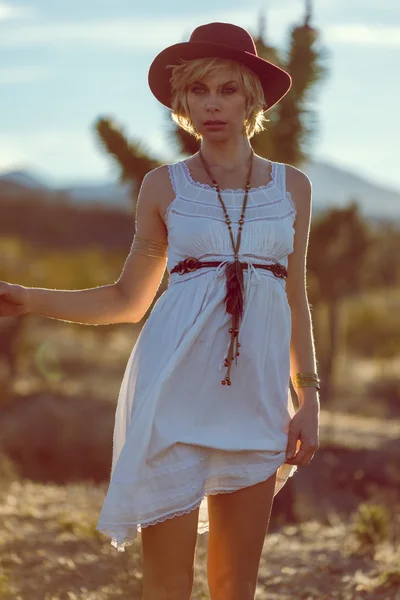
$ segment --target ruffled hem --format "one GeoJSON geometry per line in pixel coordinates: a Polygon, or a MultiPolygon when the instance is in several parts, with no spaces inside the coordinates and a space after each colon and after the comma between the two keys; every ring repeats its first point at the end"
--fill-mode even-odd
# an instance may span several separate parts
{"type": "MultiPolygon", "coordinates": [[[[149,504],[162,504],[171,499],[176,501],[178,497],[195,497],[195,499],[187,504],[149,518],[143,517],[125,521],[112,522],[109,516],[104,515],[104,520],[100,517],[96,529],[111,538],[111,545],[120,552],[124,552],[126,547],[132,545],[138,534],[144,528],[189,513],[200,506],[198,526],[197,530],[199,534],[206,533],[209,529],[207,502],[202,505],[207,496],[224,493],[232,493],[244,487],[250,486],[265,480],[276,472],[276,482],[274,496],[277,494],[289,477],[293,476],[297,469],[294,465],[283,464],[277,467],[273,462],[266,467],[266,463],[262,465],[247,465],[247,470],[242,468],[241,473],[247,480],[246,484],[242,477],[242,484],[237,483],[231,487],[224,486],[208,487],[205,482],[202,486],[197,483],[168,495],[162,494],[162,502],[160,497],[149,499],[149,504]],[[194,489],[203,488],[203,493],[193,494],[194,489]],[[253,473],[256,477],[249,477],[249,473],[253,473]]],[[[125,503],[120,501],[113,505],[114,514],[127,517],[133,512],[133,502],[125,503]]],[[[212,479],[219,476],[212,474],[208,479],[212,479]]],[[[239,470],[236,466],[235,475],[239,475],[239,470]]],[[[240,477],[236,480],[240,482],[240,477]]]]}
{"type": "MultiPolygon", "coordinates": [[[[97,528],[99,531],[112,538],[111,545],[119,551],[125,551],[125,547],[132,545],[137,536],[138,532],[147,527],[186,514],[188,514],[199,507],[204,499],[208,496],[224,493],[232,493],[241,488],[234,489],[221,489],[209,490],[198,500],[187,507],[170,513],[148,522],[136,523],[131,523],[119,530],[115,527],[109,524],[105,524],[97,528]],[[131,527],[134,532],[133,534],[130,533],[131,527]]],[[[202,534],[208,532],[208,522],[206,523],[199,523],[198,528],[198,533],[202,534]]]]}

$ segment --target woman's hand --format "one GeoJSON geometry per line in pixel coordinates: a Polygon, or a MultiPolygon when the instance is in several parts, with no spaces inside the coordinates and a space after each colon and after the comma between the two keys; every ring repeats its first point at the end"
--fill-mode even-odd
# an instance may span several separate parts
{"type": "Polygon", "coordinates": [[[0,282],[0,317],[14,317],[23,315],[29,312],[28,301],[29,289],[21,285],[6,283],[8,282],[0,282]]]}
{"type": "Polygon", "coordinates": [[[309,464],[319,447],[319,403],[316,397],[314,402],[312,400],[305,402],[293,417],[289,425],[288,438],[288,442],[286,454],[287,458],[286,463],[292,465],[301,465],[305,466],[309,464]]]}

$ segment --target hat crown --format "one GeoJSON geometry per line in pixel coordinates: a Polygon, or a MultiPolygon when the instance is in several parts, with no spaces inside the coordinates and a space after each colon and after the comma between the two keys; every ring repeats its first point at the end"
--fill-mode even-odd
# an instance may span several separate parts
{"type": "Polygon", "coordinates": [[[222,44],[243,51],[248,52],[257,56],[257,50],[252,36],[243,28],[234,24],[215,22],[203,25],[196,28],[192,33],[189,42],[205,42],[222,44]]]}
{"type": "Polygon", "coordinates": [[[244,65],[257,75],[262,85],[265,100],[264,111],[269,110],[286,95],[290,88],[292,80],[290,74],[277,65],[259,56],[253,38],[248,31],[241,27],[230,23],[213,22],[196,27],[191,34],[189,41],[176,43],[162,50],[154,59],[149,69],[148,80],[150,88],[155,97],[166,107],[172,108],[173,98],[171,73],[174,67],[184,62],[207,58],[229,59],[244,65]]]}

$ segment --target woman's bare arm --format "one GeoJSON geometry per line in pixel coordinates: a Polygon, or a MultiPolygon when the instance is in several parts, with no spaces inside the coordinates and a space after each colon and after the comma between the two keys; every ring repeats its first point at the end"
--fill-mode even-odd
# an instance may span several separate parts
{"type": "MultiPolygon", "coordinates": [[[[121,295],[125,300],[127,315],[130,321],[138,322],[142,319],[151,304],[160,285],[166,268],[167,257],[162,258],[130,253],[127,258],[124,267],[116,285],[121,295]]],[[[146,239],[167,244],[168,240],[167,228],[161,216],[164,211],[159,207],[168,205],[174,198],[174,192],[170,180],[167,166],[163,165],[148,173],[144,178],[138,200],[136,216],[136,236],[142,239],[146,239]]]]}
{"type": "Polygon", "coordinates": [[[40,288],[27,288],[27,313],[37,314],[64,321],[90,325],[102,325],[116,323],[123,321],[126,309],[122,298],[114,283],[94,288],[90,288],[83,290],[64,290],[40,288]]]}
{"type": "MultiPolygon", "coordinates": [[[[291,193],[296,205],[297,213],[295,224],[294,251],[288,256],[288,275],[286,289],[292,317],[291,353],[291,377],[300,372],[317,372],[317,367],[311,315],[306,288],[306,264],[311,217],[312,207],[312,186],[308,177],[301,171],[287,164],[287,190],[291,193]]],[[[305,403],[318,401],[318,394],[315,387],[303,387],[296,390],[301,406],[305,403]]]]}
{"type": "MultiPolygon", "coordinates": [[[[160,285],[166,266],[166,256],[162,258],[129,253],[119,279],[111,284],[83,290],[58,290],[38,288],[27,288],[27,312],[38,314],[55,319],[84,324],[99,325],[126,322],[137,322],[141,320],[151,303],[160,285]]],[[[137,203],[135,235],[142,238],[167,243],[167,231],[159,211],[159,199],[168,194],[173,195],[166,166],[162,166],[148,173],[144,179],[139,194],[137,203]]]]}

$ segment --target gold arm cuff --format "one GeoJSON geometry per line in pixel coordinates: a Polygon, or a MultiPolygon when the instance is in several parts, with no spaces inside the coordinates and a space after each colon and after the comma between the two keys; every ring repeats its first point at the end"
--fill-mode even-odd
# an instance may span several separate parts
{"type": "Polygon", "coordinates": [[[292,380],[294,387],[315,387],[320,391],[320,381],[319,377],[317,373],[307,372],[302,372],[295,375],[292,380]]]}
{"type": "Polygon", "coordinates": [[[315,372],[300,372],[295,375],[295,377],[309,377],[318,379],[319,377],[317,373],[315,372]]]}
{"type": "Polygon", "coordinates": [[[309,381],[311,382],[305,382],[299,383],[296,385],[294,385],[295,388],[312,387],[318,388],[316,389],[319,391],[320,391],[320,387],[319,383],[315,381],[313,382],[309,381]]]}
{"type": "Polygon", "coordinates": [[[155,257],[166,258],[167,256],[168,242],[161,242],[156,240],[152,240],[136,237],[135,235],[131,247],[130,254],[138,254],[155,257]]]}

